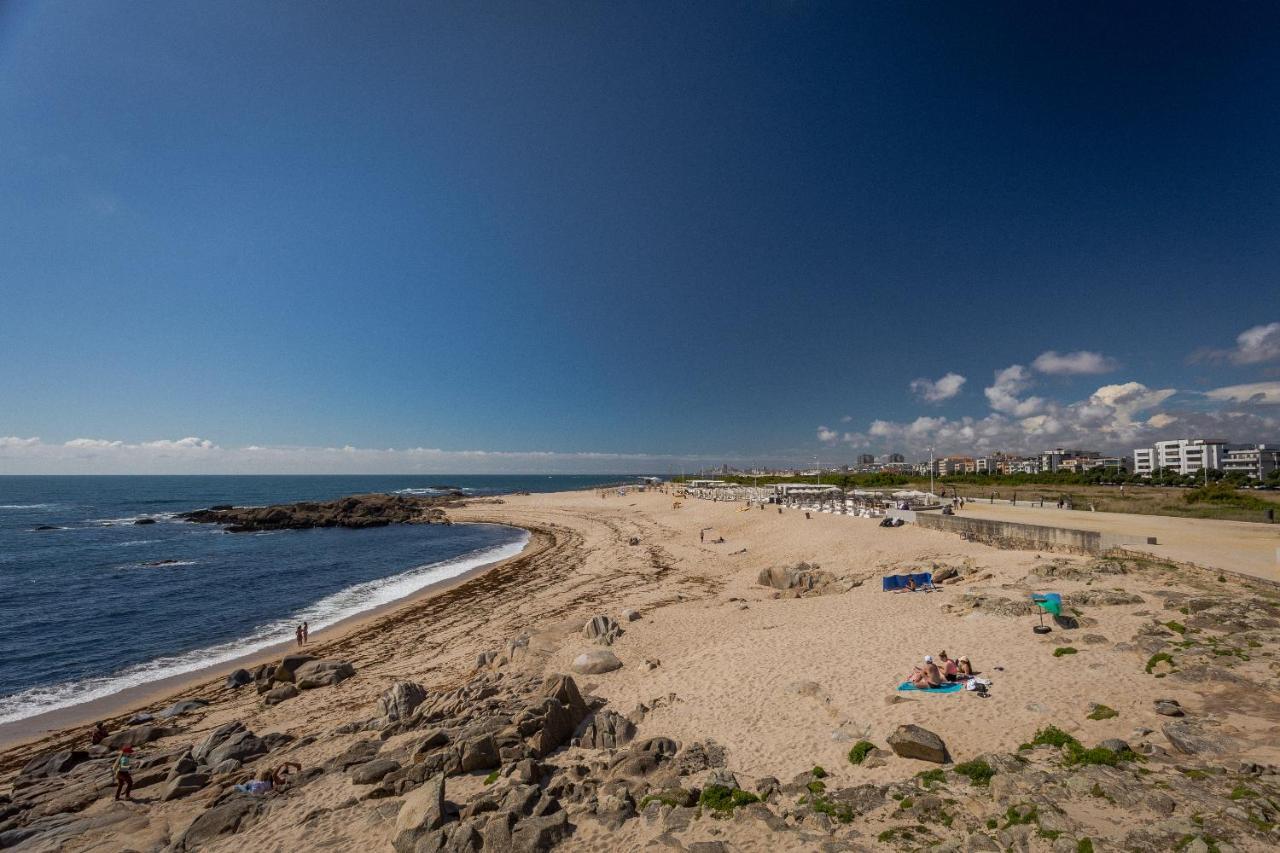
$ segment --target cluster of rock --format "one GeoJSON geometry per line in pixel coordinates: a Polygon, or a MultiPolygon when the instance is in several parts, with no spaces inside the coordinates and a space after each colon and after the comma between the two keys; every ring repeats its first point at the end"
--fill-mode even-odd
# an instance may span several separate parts
{"type": "MultiPolygon", "coordinates": [[[[28,841],[34,847],[55,848],[84,832],[105,827],[118,819],[105,814],[79,819],[74,816],[114,791],[112,767],[117,749],[126,746],[138,747],[181,734],[180,730],[147,724],[119,731],[96,746],[41,755],[28,762],[13,781],[12,795],[0,799],[0,849],[28,841]]],[[[176,800],[212,786],[224,794],[245,777],[244,767],[293,742],[292,735],[273,733],[259,736],[237,721],[218,727],[196,743],[139,755],[133,773],[135,791],[162,801],[176,800]]],[[[195,822],[174,849],[195,849],[206,837],[211,821],[195,822]]],[[[213,801],[213,809],[223,804],[221,797],[213,801]]]]}
{"type": "Polygon", "coordinates": [[[333,659],[322,659],[306,654],[286,655],[279,664],[262,664],[253,670],[237,669],[227,677],[226,684],[229,688],[235,689],[253,684],[266,705],[274,705],[298,696],[301,691],[336,685],[355,675],[355,668],[350,662],[333,659]]]}
{"type": "Polygon", "coordinates": [[[447,495],[434,497],[378,494],[355,495],[329,502],[307,502],[261,507],[218,506],[182,514],[177,517],[194,522],[227,525],[227,532],[240,532],[339,527],[360,529],[398,524],[450,524],[443,507],[455,504],[463,496],[461,491],[447,495]]]}
{"type": "Polygon", "coordinates": [[[831,572],[823,570],[816,564],[801,562],[789,567],[777,566],[761,570],[758,577],[759,584],[779,590],[775,597],[788,597],[795,598],[846,593],[854,588],[862,585],[864,579],[836,575],[831,572]]]}

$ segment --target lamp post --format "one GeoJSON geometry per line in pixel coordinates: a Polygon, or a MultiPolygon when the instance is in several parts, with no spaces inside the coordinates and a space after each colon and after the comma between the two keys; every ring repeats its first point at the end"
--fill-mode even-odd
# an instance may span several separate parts
{"type": "Polygon", "coordinates": [[[931,445],[929,448],[930,456],[929,462],[930,482],[930,493],[932,497],[934,493],[934,449],[931,445]]]}

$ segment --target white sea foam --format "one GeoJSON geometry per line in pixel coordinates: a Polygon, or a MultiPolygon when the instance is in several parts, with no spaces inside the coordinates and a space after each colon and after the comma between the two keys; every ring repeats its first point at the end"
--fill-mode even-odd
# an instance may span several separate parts
{"type": "Polygon", "coordinates": [[[358,584],[330,595],[298,612],[256,628],[246,637],[181,654],[161,657],[108,675],[79,681],[30,688],[14,695],[0,697],[0,725],[54,710],[74,706],[112,695],[128,688],[222,664],[290,639],[297,624],[306,620],[314,632],[358,613],[395,601],[434,583],[458,576],[478,567],[517,555],[528,541],[528,534],[523,534],[518,540],[509,544],[478,550],[450,560],[420,566],[390,577],[358,584]]]}
{"type": "Polygon", "coordinates": [[[0,510],[17,510],[40,509],[53,507],[56,504],[46,503],[39,503],[35,504],[0,504],[0,510]]]}
{"type": "Polygon", "coordinates": [[[176,518],[178,512],[165,512],[163,513],[150,513],[118,518],[110,518],[90,519],[85,523],[103,526],[133,525],[138,521],[144,519],[151,519],[157,522],[170,521],[176,518]]]}

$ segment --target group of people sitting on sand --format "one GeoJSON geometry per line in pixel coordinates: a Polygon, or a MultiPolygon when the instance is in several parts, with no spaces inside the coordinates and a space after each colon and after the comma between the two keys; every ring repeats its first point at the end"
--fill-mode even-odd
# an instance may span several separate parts
{"type": "Polygon", "coordinates": [[[948,658],[947,652],[944,650],[939,653],[937,660],[931,655],[924,656],[924,666],[915,666],[908,680],[913,686],[919,689],[937,688],[951,682],[966,681],[975,677],[975,673],[967,656],[962,656],[957,659],[948,658]]]}

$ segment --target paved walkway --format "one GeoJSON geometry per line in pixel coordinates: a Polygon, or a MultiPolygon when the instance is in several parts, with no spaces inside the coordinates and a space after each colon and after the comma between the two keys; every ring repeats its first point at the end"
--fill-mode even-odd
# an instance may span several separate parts
{"type": "Polygon", "coordinates": [[[1156,537],[1158,545],[1125,545],[1131,550],[1148,552],[1158,556],[1217,569],[1224,569],[1280,582],[1280,525],[1160,516],[1058,509],[1049,505],[1042,508],[983,503],[977,500],[967,504],[960,516],[992,519],[1102,532],[1135,537],[1156,537]]]}

